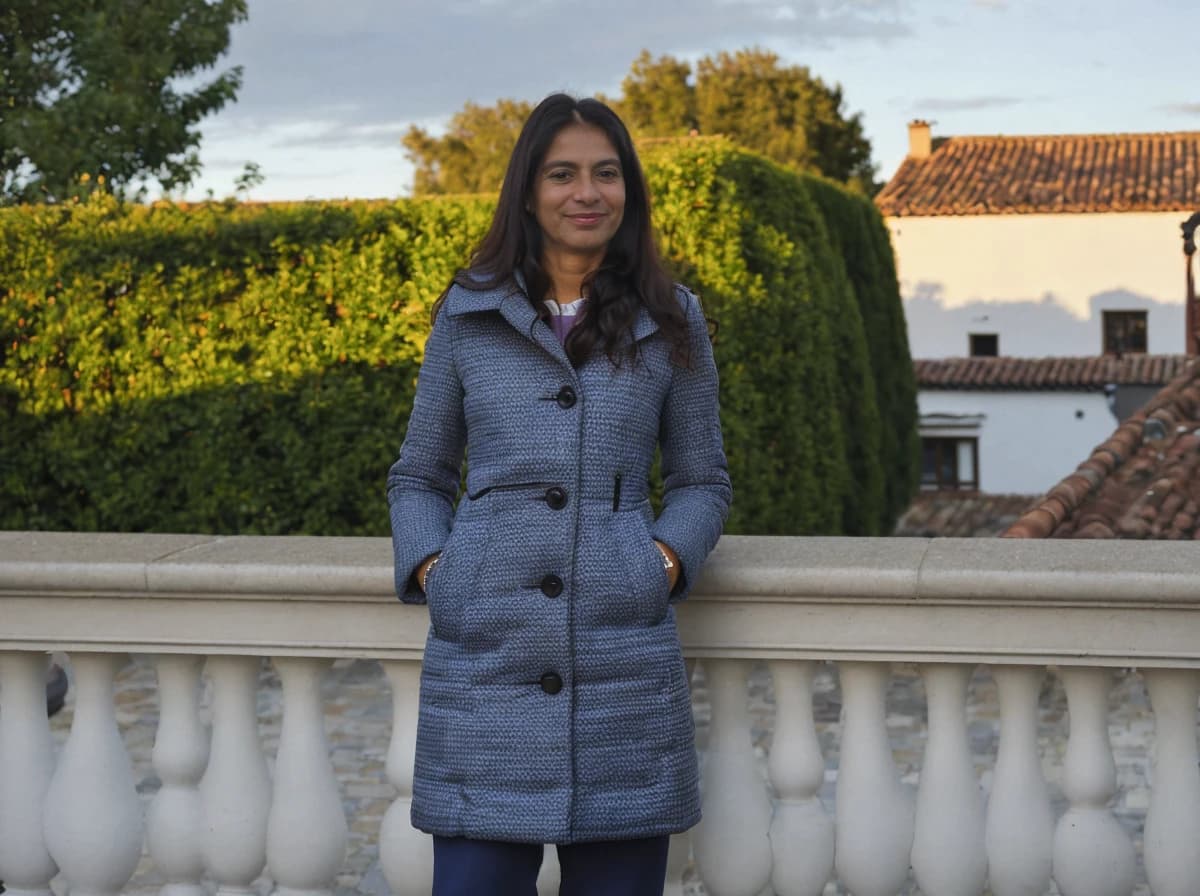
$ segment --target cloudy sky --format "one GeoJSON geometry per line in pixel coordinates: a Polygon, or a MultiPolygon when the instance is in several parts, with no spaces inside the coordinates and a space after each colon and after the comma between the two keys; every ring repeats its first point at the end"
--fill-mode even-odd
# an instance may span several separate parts
{"type": "Polygon", "coordinates": [[[251,192],[252,199],[281,199],[396,196],[407,193],[412,177],[399,138],[414,123],[436,132],[464,102],[489,103],[504,96],[534,101],[553,91],[615,94],[632,61],[643,48],[687,59],[757,45],[844,87],[847,112],[861,112],[881,178],[890,177],[907,152],[906,122],[916,117],[934,120],[934,135],[1200,130],[1200,78],[1189,66],[1200,32],[1195,6],[1174,0],[747,0],[249,0],[249,20],[236,27],[227,63],[244,66],[244,82],[237,102],[202,124],[204,173],[187,196],[229,195],[247,161],[257,162],[266,181],[251,192]]]}

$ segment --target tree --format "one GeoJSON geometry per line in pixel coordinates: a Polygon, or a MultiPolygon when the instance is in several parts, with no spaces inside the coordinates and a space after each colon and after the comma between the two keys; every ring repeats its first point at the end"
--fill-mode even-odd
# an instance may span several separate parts
{"type": "Polygon", "coordinates": [[[841,86],[830,87],[803,66],[781,66],[778,56],[766,50],[750,49],[701,59],[697,65],[695,84],[697,115],[701,133],[721,133],[783,165],[802,171],[815,171],[837,181],[866,187],[874,182],[869,143],[863,135],[860,115],[845,116],[841,86]]]}
{"type": "Polygon", "coordinates": [[[644,50],[623,82],[620,109],[630,127],[643,136],[671,136],[688,131],[680,126],[681,118],[704,134],[721,134],[794,170],[818,173],[869,192],[874,186],[870,144],[864,136],[860,115],[846,115],[840,86],[830,87],[803,66],[784,66],[773,52],[760,49],[745,49],[698,60],[693,84],[689,65],[666,55],[654,60],[644,50]]]}
{"type": "MultiPolygon", "coordinates": [[[[622,84],[622,96],[611,101],[636,137],[676,137],[693,132],[723,135],[791,169],[820,174],[870,194],[876,187],[869,140],[864,136],[860,114],[846,115],[841,86],[830,86],[803,66],[785,66],[775,54],[758,48],[701,58],[695,67],[666,54],[655,59],[646,49],[636,58],[622,84]]],[[[417,166],[414,193],[495,191],[499,186],[505,164],[531,105],[503,99],[493,108],[468,103],[454,118],[445,137],[435,138],[415,126],[404,138],[407,155],[417,166]]]]}
{"type": "Polygon", "coordinates": [[[622,97],[614,103],[626,124],[632,132],[656,137],[682,136],[699,127],[695,91],[688,82],[692,72],[688,64],[666,55],[654,60],[648,50],[643,50],[631,67],[630,72],[622,82],[622,97]]]}
{"type": "Polygon", "coordinates": [[[199,171],[197,122],[234,99],[241,82],[241,68],[234,67],[203,81],[201,73],[212,67],[229,46],[230,26],[247,18],[246,0],[8,0],[0,10],[0,203],[61,200],[77,190],[81,177],[103,177],[117,193],[129,192],[141,180],[156,179],[166,190],[188,185],[199,171]]]}
{"type": "Polygon", "coordinates": [[[502,99],[494,106],[487,107],[468,102],[452,119],[445,136],[434,137],[418,127],[411,127],[403,139],[407,157],[415,164],[414,189],[415,194],[434,194],[494,192],[500,189],[507,164],[521,127],[534,107],[528,102],[502,99]]]}

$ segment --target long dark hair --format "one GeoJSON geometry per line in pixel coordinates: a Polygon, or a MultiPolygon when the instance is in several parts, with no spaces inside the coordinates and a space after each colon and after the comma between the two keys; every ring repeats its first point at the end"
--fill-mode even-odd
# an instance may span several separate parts
{"type": "MultiPolygon", "coordinates": [[[[687,365],[689,358],[686,321],[671,280],[663,267],[651,229],[649,196],[643,172],[627,128],[608,106],[593,98],[577,99],[561,92],[547,97],[535,108],[523,126],[507,168],[496,209],[489,229],[467,265],[451,281],[472,290],[496,288],[512,281],[515,270],[524,276],[527,296],[541,319],[548,313],[542,303],[552,285],[542,266],[543,234],[535,216],[528,208],[538,173],[553,140],[563,128],[579,122],[600,128],[617,151],[625,185],[625,202],[622,222],[608,245],[603,262],[585,281],[588,300],[582,317],[572,329],[564,346],[572,363],[579,365],[600,347],[616,366],[626,357],[636,358],[636,346],[628,338],[641,306],[645,306],[669,344],[674,362],[687,365]]],[[[433,307],[435,317],[446,297],[449,286],[433,307]]]]}

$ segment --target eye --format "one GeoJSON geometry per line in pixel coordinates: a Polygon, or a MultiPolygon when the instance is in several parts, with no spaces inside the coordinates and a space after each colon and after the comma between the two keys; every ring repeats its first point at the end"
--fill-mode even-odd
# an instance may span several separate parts
{"type": "Polygon", "coordinates": [[[613,167],[608,168],[603,168],[598,171],[596,175],[599,180],[611,182],[619,180],[621,176],[620,169],[613,167]]]}
{"type": "Polygon", "coordinates": [[[570,180],[571,172],[567,169],[553,169],[547,173],[546,177],[547,179],[557,183],[564,183],[570,180]]]}

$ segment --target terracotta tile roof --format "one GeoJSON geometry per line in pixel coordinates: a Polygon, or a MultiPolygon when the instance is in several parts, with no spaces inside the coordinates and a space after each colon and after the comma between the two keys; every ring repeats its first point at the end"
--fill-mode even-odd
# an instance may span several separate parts
{"type": "Polygon", "coordinates": [[[930,492],[919,494],[897,523],[893,535],[911,537],[997,537],[1040,500],[1037,496],[980,494],[973,492],[930,492]]]}
{"type": "Polygon", "coordinates": [[[935,139],[933,152],[924,160],[906,159],[875,200],[884,216],[964,215],[1160,211],[1195,211],[1200,205],[1200,132],[1030,136],[970,136],[935,139]]]}
{"type": "Polygon", "coordinates": [[[928,360],[913,360],[918,388],[929,390],[943,389],[1013,391],[1101,391],[1106,384],[1125,385],[1165,385],[1185,366],[1186,355],[1129,354],[1120,358],[1108,356],[1031,358],[995,357],[977,357],[928,360]]]}
{"type": "Polygon", "coordinates": [[[1178,376],[1139,411],[1130,417],[1075,470],[1003,534],[1008,537],[1200,539],[1200,361],[1193,359],[1178,376]]]}

